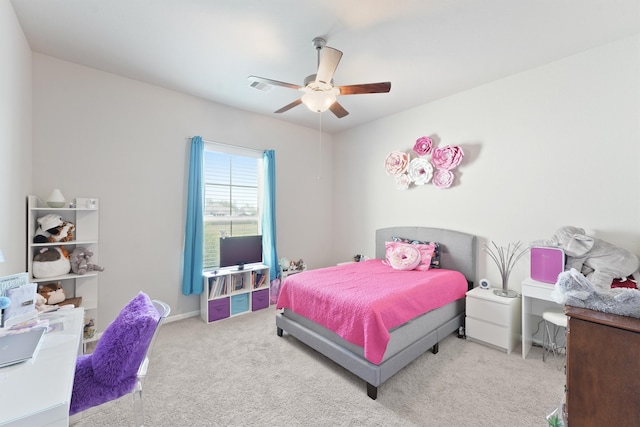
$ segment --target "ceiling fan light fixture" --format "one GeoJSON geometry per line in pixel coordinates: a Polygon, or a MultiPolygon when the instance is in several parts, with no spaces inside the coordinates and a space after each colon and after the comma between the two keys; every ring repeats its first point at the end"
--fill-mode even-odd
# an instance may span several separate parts
{"type": "Polygon", "coordinates": [[[331,105],[336,101],[336,94],[337,90],[333,89],[329,91],[309,90],[308,89],[301,99],[303,104],[305,104],[311,111],[320,113],[328,110],[331,105]]]}
{"type": "Polygon", "coordinates": [[[317,52],[318,60],[318,65],[316,73],[305,77],[303,86],[257,76],[249,76],[250,86],[260,90],[265,90],[273,86],[278,86],[298,90],[304,92],[302,96],[274,112],[275,114],[284,113],[301,104],[305,104],[310,111],[319,113],[329,110],[339,119],[346,116],[350,113],[337,101],[337,96],[376,93],[386,93],[390,91],[391,82],[368,83],[344,86],[334,86],[333,79],[336,69],[342,57],[342,52],[334,48],[326,46],[326,41],[322,37],[318,37],[313,40],[313,45],[317,52]]]}

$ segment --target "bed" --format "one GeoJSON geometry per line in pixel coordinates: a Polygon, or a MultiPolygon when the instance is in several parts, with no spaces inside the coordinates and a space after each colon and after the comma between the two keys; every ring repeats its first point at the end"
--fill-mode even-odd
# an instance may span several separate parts
{"type": "MultiPolygon", "coordinates": [[[[371,261],[371,267],[379,268],[386,255],[386,243],[398,238],[438,243],[440,270],[451,270],[463,279],[465,288],[455,299],[388,329],[371,334],[374,330],[365,325],[359,328],[365,329],[365,340],[361,342],[341,330],[337,333],[330,329],[331,325],[320,319],[312,320],[304,309],[293,303],[304,286],[305,281],[313,282],[312,272],[319,272],[327,277],[344,274],[351,278],[358,274],[368,274],[366,265],[349,265],[309,271],[290,276],[283,283],[277,305],[276,324],[278,336],[283,337],[285,332],[337,363],[366,382],[368,396],[372,399],[377,399],[379,386],[396,373],[429,349],[436,355],[440,340],[457,331],[460,335],[464,327],[465,309],[464,291],[472,288],[476,278],[476,236],[452,230],[424,227],[390,227],[376,230],[376,260],[371,261]],[[381,340],[385,342],[383,348],[378,347],[370,348],[369,340],[378,346],[381,340]]],[[[392,313],[384,315],[384,322],[391,318],[397,322],[403,317],[392,313]]],[[[445,274],[433,269],[424,273],[445,274]]],[[[327,303],[318,301],[319,307],[327,303]]]]}

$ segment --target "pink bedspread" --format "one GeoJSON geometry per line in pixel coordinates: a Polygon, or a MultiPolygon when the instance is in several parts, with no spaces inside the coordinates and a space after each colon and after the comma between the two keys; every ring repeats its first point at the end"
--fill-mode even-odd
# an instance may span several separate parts
{"type": "Polygon", "coordinates": [[[306,271],[287,277],[282,286],[277,303],[277,308],[287,308],[333,331],[346,340],[364,348],[365,358],[375,364],[380,364],[390,338],[389,330],[429,311],[464,297],[467,290],[466,278],[460,272],[442,269],[433,269],[426,271],[398,271],[376,259],[363,262],[306,271]]]}

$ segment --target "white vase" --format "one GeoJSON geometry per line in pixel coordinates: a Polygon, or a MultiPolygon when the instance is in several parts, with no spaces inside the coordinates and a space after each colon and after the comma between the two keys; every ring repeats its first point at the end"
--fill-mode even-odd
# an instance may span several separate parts
{"type": "Polygon", "coordinates": [[[48,206],[54,208],[61,208],[65,206],[66,201],[63,195],[59,189],[54,189],[48,198],[47,201],[48,206]]]}

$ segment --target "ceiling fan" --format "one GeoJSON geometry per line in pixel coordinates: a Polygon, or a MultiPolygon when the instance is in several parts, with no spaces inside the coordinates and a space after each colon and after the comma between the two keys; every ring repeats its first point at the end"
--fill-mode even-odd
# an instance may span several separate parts
{"type": "Polygon", "coordinates": [[[312,112],[323,112],[328,109],[333,112],[336,117],[341,118],[349,114],[336,100],[336,96],[375,93],[386,93],[390,91],[391,83],[385,82],[339,86],[334,86],[333,81],[334,74],[343,53],[336,49],[326,46],[326,40],[320,37],[315,37],[312,42],[318,57],[318,66],[316,74],[310,75],[304,79],[303,86],[256,76],[249,76],[250,86],[259,89],[264,90],[270,85],[280,86],[299,90],[305,93],[300,98],[275,111],[275,113],[283,113],[300,104],[305,104],[312,112]]]}

